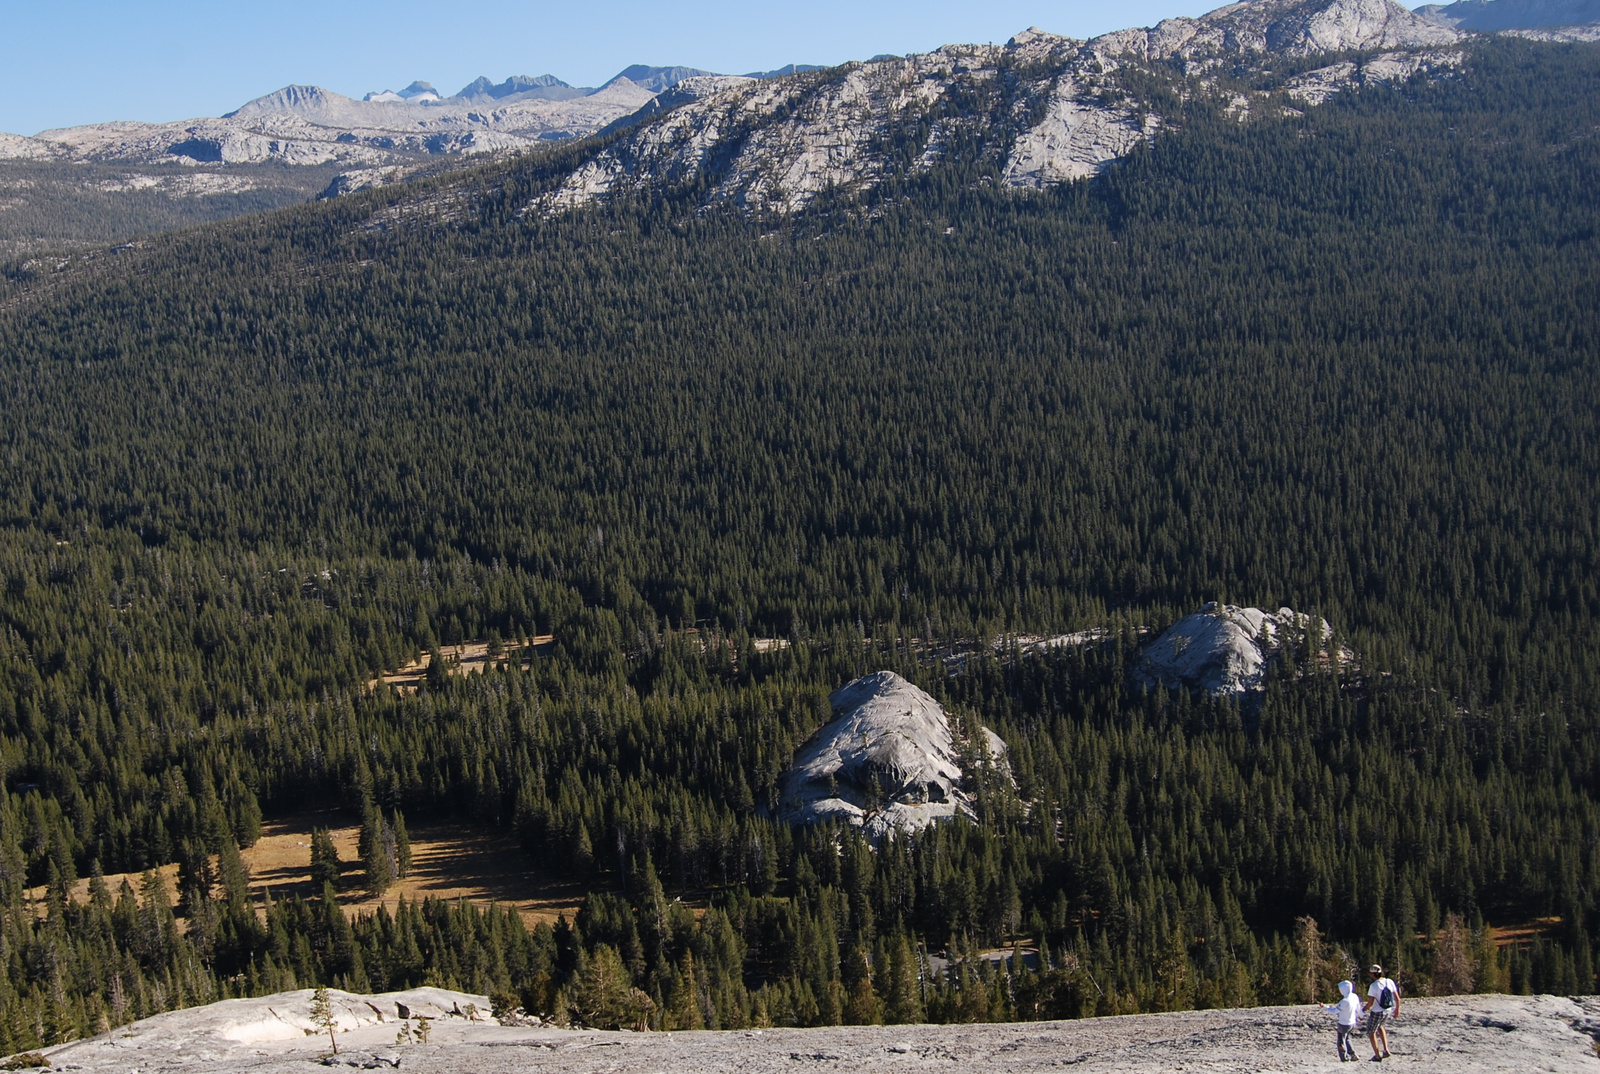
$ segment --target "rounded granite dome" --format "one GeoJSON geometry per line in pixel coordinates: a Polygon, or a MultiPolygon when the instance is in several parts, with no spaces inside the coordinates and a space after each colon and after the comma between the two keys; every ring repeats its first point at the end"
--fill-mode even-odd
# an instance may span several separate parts
{"type": "MultiPolygon", "coordinates": [[[[848,683],[829,696],[837,716],[804,743],[781,783],[780,816],[792,823],[804,824],[836,818],[866,829],[875,839],[894,831],[916,831],[935,821],[973,813],[971,799],[963,787],[966,775],[959,764],[959,746],[945,711],[933,697],[892,671],[880,671],[848,683]]],[[[1005,744],[988,729],[983,729],[987,754],[998,764],[1004,764],[1005,744]]]]}

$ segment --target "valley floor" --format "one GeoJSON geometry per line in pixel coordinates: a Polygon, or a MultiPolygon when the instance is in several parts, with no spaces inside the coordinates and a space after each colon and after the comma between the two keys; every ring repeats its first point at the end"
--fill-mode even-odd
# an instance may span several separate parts
{"type": "MultiPolygon", "coordinates": [[[[360,1024],[341,1034],[337,1067],[484,1074],[546,1071],[564,1074],[661,1074],[665,1072],[783,1074],[910,1074],[915,1071],[981,1070],[1017,1072],[1051,1070],[1142,1072],[1294,1072],[1327,1070],[1335,1064],[1332,1018],[1311,1006],[1175,1013],[1063,1022],[990,1025],[855,1027],[679,1033],[641,1033],[509,1028],[450,1014],[434,1020],[430,1043],[396,1046],[393,998],[338,996],[341,1007],[390,1011],[382,1022],[364,1013],[360,1024]]],[[[1593,1034],[1600,1033],[1600,998],[1470,996],[1407,1001],[1403,1017],[1390,1033],[1393,1055],[1383,1069],[1450,1072],[1600,1071],[1593,1034]]],[[[327,1056],[326,1037],[244,1031],[275,1002],[271,1018],[301,1020],[308,991],[176,1012],[122,1028],[115,1048],[97,1040],[59,1047],[48,1052],[54,1070],[169,1072],[246,1071],[258,1074],[307,1070],[327,1056]]],[[[435,992],[441,1005],[474,1013],[463,1001],[482,998],[435,992]]],[[[1363,1061],[1371,1055],[1363,1038],[1363,1061]]]]}

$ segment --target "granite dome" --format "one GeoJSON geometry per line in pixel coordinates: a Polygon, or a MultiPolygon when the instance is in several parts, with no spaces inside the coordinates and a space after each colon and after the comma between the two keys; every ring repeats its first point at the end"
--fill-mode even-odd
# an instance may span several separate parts
{"type": "MultiPolygon", "coordinates": [[[[780,816],[791,823],[806,824],[834,818],[865,829],[874,839],[897,831],[914,832],[935,821],[974,814],[961,761],[962,747],[943,708],[933,697],[892,671],[881,671],[847,683],[829,697],[836,716],[803,745],[781,783],[780,816]]],[[[982,728],[984,755],[995,765],[1005,766],[1006,744],[990,730],[982,728]]]]}

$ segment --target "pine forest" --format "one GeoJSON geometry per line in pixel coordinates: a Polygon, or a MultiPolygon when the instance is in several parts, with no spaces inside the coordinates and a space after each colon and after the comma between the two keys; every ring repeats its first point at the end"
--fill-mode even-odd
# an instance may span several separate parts
{"type": "Polygon", "coordinates": [[[50,266],[7,265],[0,289],[0,1053],[40,1047],[178,1006],[297,988],[459,987],[566,1024],[679,1028],[1019,1020],[1310,1001],[1357,963],[1395,965],[1408,992],[1596,992],[1600,888],[1600,47],[1484,39],[1454,76],[1366,88],[1246,124],[1203,97],[1170,100],[1167,130],[1096,178],[1028,194],[1003,189],[976,133],[944,163],[776,220],[699,205],[692,185],[549,217],[521,212],[592,144],[442,172],[418,183],[173,231],[50,266]],[[974,778],[977,817],[875,844],[847,825],[787,826],[776,818],[778,780],[846,681],[892,669],[1009,744],[1012,779],[974,778]],[[1149,637],[1211,600],[1324,616],[1353,662],[1291,654],[1243,701],[1139,685],[1129,672],[1149,637]],[[582,883],[576,911],[534,923],[505,906],[432,898],[347,914],[349,890],[382,891],[407,871],[410,829],[445,820],[513,837],[530,867],[582,883]],[[272,819],[311,806],[361,826],[360,862],[343,862],[322,833],[306,853],[322,892],[272,893],[241,859],[272,819]],[[442,650],[472,640],[498,658],[471,675],[448,674],[442,650]],[[1094,629],[1096,642],[1039,652],[1018,638],[1094,629]],[[431,670],[413,692],[380,681],[427,653],[431,670]]]}

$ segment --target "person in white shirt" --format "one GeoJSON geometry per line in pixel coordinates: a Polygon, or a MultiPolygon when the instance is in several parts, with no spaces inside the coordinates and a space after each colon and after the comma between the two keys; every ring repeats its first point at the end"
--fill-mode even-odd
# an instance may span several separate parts
{"type": "Polygon", "coordinates": [[[1380,1062],[1390,1056],[1385,1025],[1388,1020],[1398,1017],[1400,1012],[1400,992],[1395,982],[1384,975],[1382,967],[1375,964],[1368,970],[1373,982],[1369,986],[1365,1009],[1367,1013],[1366,1031],[1372,1044],[1374,1054],[1371,1061],[1380,1062]]]}
{"type": "Polygon", "coordinates": [[[1336,1047],[1341,1062],[1355,1061],[1357,1057],[1351,1038],[1359,1026],[1362,1007],[1361,1001],[1350,981],[1344,980],[1338,982],[1342,1000],[1332,1005],[1324,1005],[1324,1010],[1335,1013],[1338,1026],[1337,1030],[1336,1047]]]}

